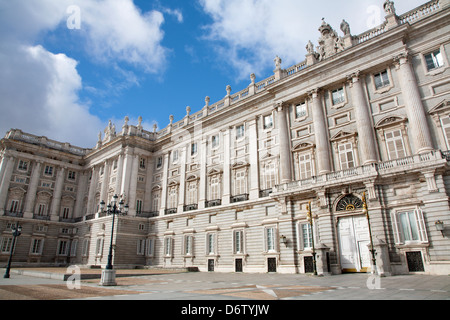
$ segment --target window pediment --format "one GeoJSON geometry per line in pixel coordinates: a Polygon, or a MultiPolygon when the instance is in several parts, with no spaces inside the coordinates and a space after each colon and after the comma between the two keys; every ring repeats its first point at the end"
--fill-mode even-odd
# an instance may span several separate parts
{"type": "Polygon", "coordinates": [[[408,119],[398,116],[388,116],[379,121],[376,125],[375,128],[377,128],[377,129],[395,125],[398,125],[406,122],[407,120],[408,119]]]}
{"type": "Polygon", "coordinates": [[[429,111],[429,114],[434,115],[434,114],[438,114],[450,111],[450,101],[449,99],[445,99],[434,107],[429,111]]]}
{"type": "Polygon", "coordinates": [[[330,139],[332,140],[330,141],[336,141],[340,140],[353,138],[357,136],[357,134],[356,132],[352,132],[340,131],[330,139]]]}

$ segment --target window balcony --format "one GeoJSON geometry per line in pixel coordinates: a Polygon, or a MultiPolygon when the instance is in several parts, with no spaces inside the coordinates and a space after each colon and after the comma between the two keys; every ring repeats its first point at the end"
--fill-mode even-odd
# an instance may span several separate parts
{"type": "Polygon", "coordinates": [[[155,217],[159,215],[159,212],[137,212],[136,215],[137,217],[141,217],[148,218],[155,217]]]}
{"type": "Polygon", "coordinates": [[[49,215],[45,215],[33,214],[33,219],[37,220],[48,221],[50,220],[50,216],[49,215]]]}
{"type": "Polygon", "coordinates": [[[222,200],[220,199],[216,199],[214,200],[210,200],[206,202],[206,206],[207,208],[219,206],[222,204],[222,200]]]}
{"type": "Polygon", "coordinates": [[[165,211],[165,215],[176,214],[177,212],[177,208],[169,208],[171,209],[166,209],[165,211]]]}
{"type": "Polygon", "coordinates": [[[243,194],[239,195],[233,196],[231,198],[231,203],[233,203],[245,201],[249,200],[249,194],[243,194]]]}
{"type": "Polygon", "coordinates": [[[5,211],[4,214],[4,216],[14,217],[21,218],[23,217],[23,212],[17,212],[5,211]]]}
{"type": "Polygon", "coordinates": [[[190,211],[197,210],[198,208],[198,204],[191,204],[189,205],[185,205],[183,209],[185,210],[183,211],[190,211]]]}
{"type": "Polygon", "coordinates": [[[260,192],[260,196],[261,198],[270,196],[270,195],[273,191],[271,187],[270,189],[262,190],[260,192]]]}

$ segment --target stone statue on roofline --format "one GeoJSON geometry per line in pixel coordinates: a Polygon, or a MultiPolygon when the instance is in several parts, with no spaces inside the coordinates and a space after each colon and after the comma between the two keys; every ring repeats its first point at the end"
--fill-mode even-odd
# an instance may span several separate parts
{"type": "Polygon", "coordinates": [[[351,34],[350,27],[348,23],[348,22],[344,21],[346,20],[344,19],[341,24],[340,26],[341,30],[344,34],[344,36],[347,36],[351,34]]]}
{"type": "Polygon", "coordinates": [[[394,4],[394,2],[389,0],[386,0],[383,6],[384,9],[386,14],[388,15],[395,14],[396,12],[394,4]]]}

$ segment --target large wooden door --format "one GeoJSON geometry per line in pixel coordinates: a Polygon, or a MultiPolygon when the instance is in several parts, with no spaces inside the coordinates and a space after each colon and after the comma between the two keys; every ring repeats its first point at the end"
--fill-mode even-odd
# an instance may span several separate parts
{"type": "Polygon", "coordinates": [[[338,224],[338,229],[340,252],[341,267],[343,272],[366,272],[370,270],[370,265],[371,261],[368,246],[370,242],[368,224],[367,220],[365,216],[351,216],[353,217],[340,218],[338,224]]]}

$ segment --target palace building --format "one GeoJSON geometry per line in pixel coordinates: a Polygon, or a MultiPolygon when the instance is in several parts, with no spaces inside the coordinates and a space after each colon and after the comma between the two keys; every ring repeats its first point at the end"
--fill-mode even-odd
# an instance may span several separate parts
{"type": "Polygon", "coordinates": [[[188,106],[185,118],[177,121],[171,116],[167,128],[145,130],[140,123],[132,125],[127,118],[119,129],[110,122],[92,149],[84,149],[12,128],[0,142],[0,264],[5,266],[12,248],[12,229],[19,224],[23,228],[14,248],[13,266],[105,266],[112,240],[114,268],[153,267],[169,268],[194,267],[206,272],[269,272],[335,274],[346,272],[376,272],[384,276],[420,272],[430,274],[450,274],[450,58],[450,0],[434,0],[401,15],[396,12],[393,1],[384,2],[386,17],[382,25],[359,35],[353,35],[345,19],[337,32],[324,19],[319,29],[317,43],[308,42],[305,60],[289,68],[281,69],[281,58],[276,57],[274,74],[258,83],[251,74],[249,87],[235,93],[227,85],[224,100],[211,104],[208,96],[199,111],[193,113],[188,106]],[[115,217],[114,238],[111,234],[113,218],[101,210],[100,202],[109,203],[115,194],[129,206],[128,214],[115,217]]]}

